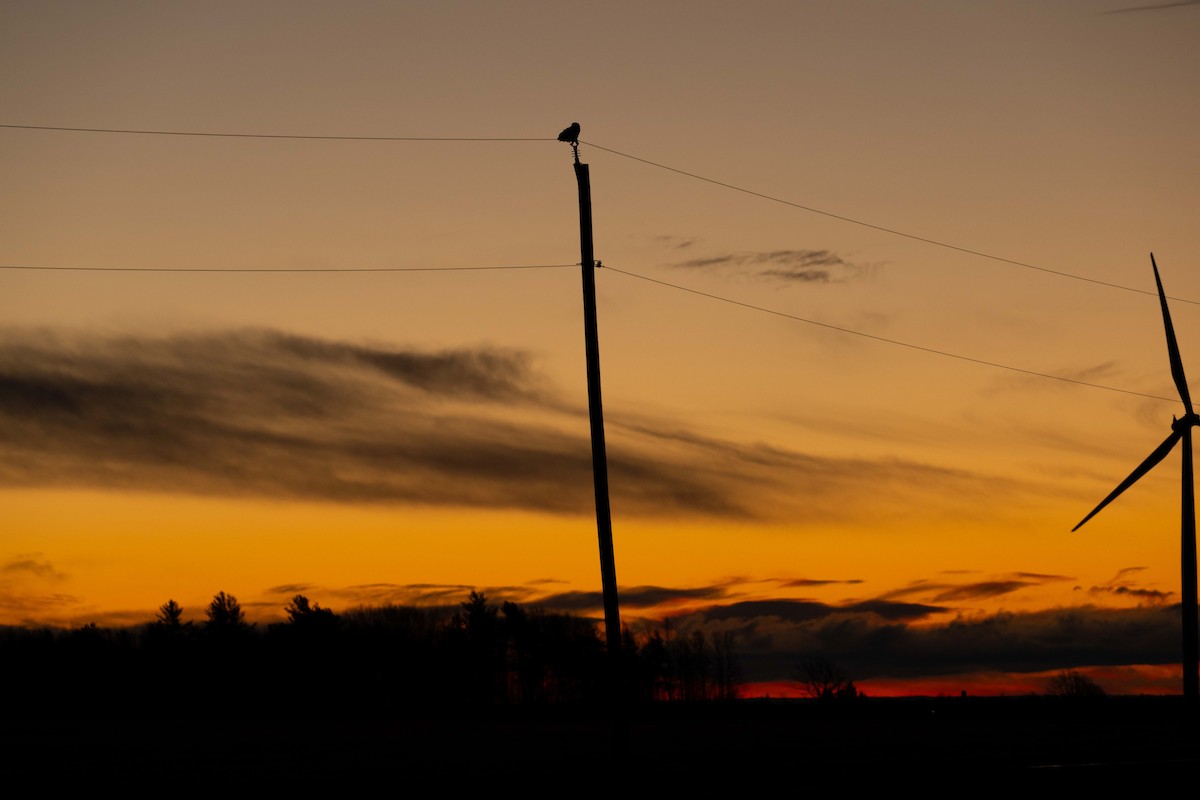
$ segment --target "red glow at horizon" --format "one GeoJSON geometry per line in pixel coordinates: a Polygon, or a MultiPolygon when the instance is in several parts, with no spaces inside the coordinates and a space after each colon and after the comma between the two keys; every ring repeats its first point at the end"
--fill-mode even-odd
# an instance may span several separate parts
{"type": "MultiPolygon", "coordinates": [[[[867,697],[934,697],[957,696],[994,697],[1045,694],[1049,681],[1062,671],[1052,670],[1038,673],[982,673],[906,678],[877,678],[854,682],[857,689],[867,697]]],[[[1076,671],[1096,682],[1110,695],[1168,695],[1181,693],[1181,669],[1179,665],[1129,665],[1120,666],[1080,668],[1076,671]]],[[[765,681],[743,685],[740,695],[744,698],[801,698],[807,697],[795,681],[765,681]]]]}

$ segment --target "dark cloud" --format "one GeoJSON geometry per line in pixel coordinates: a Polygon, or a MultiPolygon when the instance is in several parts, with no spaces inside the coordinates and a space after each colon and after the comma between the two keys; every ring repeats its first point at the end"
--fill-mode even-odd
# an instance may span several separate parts
{"type": "MultiPolygon", "coordinates": [[[[393,503],[518,509],[567,514],[591,514],[594,501],[586,412],[562,402],[535,372],[526,354],[486,348],[430,352],[333,342],[256,329],[161,338],[69,335],[0,330],[0,485],[74,487],[358,503],[393,503]]],[[[854,516],[911,514],[936,496],[944,513],[948,495],[966,517],[978,514],[997,489],[1041,491],[1040,487],[898,459],[872,460],[805,455],[758,443],[736,443],[702,436],[658,420],[618,414],[610,422],[609,467],[614,510],[633,515],[779,518],[802,506],[807,524],[854,516]]]]}
{"type": "Polygon", "coordinates": [[[5,618],[19,620],[22,627],[38,627],[48,623],[52,624],[59,619],[72,617],[71,613],[80,607],[81,599],[73,595],[62,593],[36,593],[11,591],[9,586],[0,585],[0,612],[5,618]]]}
{"type": "MultiPolygon", "coordinates": [[[[1073,580],[1067,576],[1023,572],[1019,572],[1008,578],[975,582],[953,586],[938,587],[942,590],[934,594],[933,601],[940,602],[967,601],[1005,595],[1027,587],[1048,583],[1073,580]]],[[[926,584],[917,588],[928,591],[936,587],[926,584]]]]}
{"type": "Polygon", "coordinates": [[[1036,584],[1030,581],[1007,580],[1009,581],[985,581],[948,588],[936,594],[933,599],[940,602],[948,602],[979,599],[1000,596],[1036,584]]]}
{"type": "Polygon", "coordinates": [[[286,584],[267,588],[265,591],[267,594],[282,595],[290,597],[299,594],[312,591],[314,587],[309,584],[303,584],[298,583],[294,584],[286,584]]]}
{"type": "Polygon", "coordinates": [[[699,241],[697,238],[676,236],[677,235],[658,235],[653,238],[655,241],[677,249],[685,249],[690,247],[699,241]]]}
{"type": "Polygon", "coordinates": [[[927,629],[913,629],[906,632],[911,641],[914,664],[878,666],[893,673],[962,672],[983,669],[1002,671],[1039,671],[1074,665],[1172,663],[1178,659],[1179,610],[1123,610],[1085,606],[1024,613],[1000,613],[982,618],[960,619],[927,629]]]}
{"type": "MultiPolygon", "coordinates": [[[[553,594],[539,599],[538,603],[546,608],[556,611],[576,613],[584,613],[597,610],[603,607],[602,593],[598,591],[589,592],[579,591],[566,592],[553,594]]],[[[629,605],[624,597],[620,597],[622,607],[628,609],[629,605]]]]}
{"type": "Polygon", "coordinates": [[[800,588],[832,585],[851,584],[860,584],[864,582],[860,579],[796,579],[781,583],[782,587],[800,588]]]}
{"type": "Polygon", "coordinates": [[[538,396],[535,377],[530,369],[529,356],[523,352],[491,350],[454,350],[432,353],[379,349],[273,333],[261,334],[274,340],[273,344],[282,351],[292,353],[307,361],[325,365],[370,366],[392,379],[434,394],[508,401],[538,396]]]}
{"type": "Polygon", "coordinates": [[[847,264],[841,257],[827,250],[780,250],[731,254],[694,259],[678,263],[674,266],[689,268],[704,268],[718,266],[768,265],[785,267],[802,268],[843,266],[847,264]]]}
{"type": "Polygon", "coordinates": [[[0,617],[12,620],[21,620],[23,625],[29,626],[42,624],[42,620],[57,618],[77,607],[80,601],[78,597],[60,592],[48,592],[43,589],[49,585],[63,581],[66,577],[39,553],[22,553],[14,556],[0,566],[0,617]]]}
{"type": "Polygon", "coordinates": [[[796,269],[792,270],[764,270],[759,274],[765,277],[774,278],[790,281],[812,283],[827,283],[831,281],[831,274],[828,270],[806,269],[796,269]]]}
{"type": "MultiPolygon", "coordinates": [[[[622,609],[643,609],[683,602],[691,602],[716,599],[724,596],[726,592],[723,588],[715,586],[691,588],[672,588],[653,586],[621,587],[618,592],[622,609]]],[[[555,611],[582,612],[603,608],[602,596],[600,592],[571,591],[549,595],[536,600],[538,604],[555,611]]]]}
{"type": "Polygon", "coordinates": [[[45,579],[62,580],[65,576],[44,559],[39,558],[39,554],[19,554],[0,567],[0,572],[11,574],[25,574],[45,579]]]}
{"type": "Polygon", "coordinates": [[[760,277],[791,282],[822,283],[845,279],[863,274],[864,268],[829,250],[799,249],[735,253],[692,259],[676,263],[671,266],[689,269],[727,269],[760,277]]]}
{"type": "MultiPolygon", "coordinates": [[[[0,483],[11,486],[83,486],[238,496],[288,497],[345,502],[392,502],[533,509],[561,513],[589,513],[593,503],[590,449],[584,412],[567,408],[544,389],[526,354],[485,348],[429,352],[339,343],[266,331],[251,330],[161,338],[66,336],[7,331],[0,336],[0,483]]],[[[691,458],[684,467],[634,444],[609,450],[615,503],[634,513],[750,514],[734,497],[727,463],[691,458]]]]}
{"type": "Polygon", "coordinates": [[[846,612],[871,614],[890,621],[918,621],[935,614],[943,613],[949,610],[943,607],[916,603],[901,603],[879,599],[875,599],[845,605],[838,607],[838,612],[846,612]]]}
{"type": "Polygon", "coordinates": [[[917,581],[882,597],[834,605],[811,600],[751,600],[722,603],[672,618],[672,626],[682,634],[695,630],[733,634],[749,681],[789,680],[793,665],[806,656],[818,655],[833,660],[858,679],[986,672],[1037,672],[1085,665],[1166,664],[1178,660],[1179,606],[1147,605],[1132,610],[1088,606],[1023,613],[959,616],[942,622],[953,609],[943,604],[999,596],[1033,586],[1072,579],[1065,575],[1019,572],[989,580],[960,583],[917,581]],[[933,602],[908,602],[896,599],[913,595],[932,598],[933,602]]]}
{"type": "Polygon", "coordinates": [[[1015,572],[1015,576],[1019,578],[1033,580],[1041,583],[1070,581],[1075,579],[1071,576],[1026,572],[1015,572]]]}
{"type": "Polygon", "coordinates": [[[1112,596],[1129,598],[1143,604],[1159,605],[1168,602],[1175,592],[1158,590],[1140,585],[1131,578],[1145,571],[1146,567],[1132,567],[1120,569],[1115,577],[1103,584],[1088,589],[1088,594],[1095,596],[1112,596]]]}
{"type": "Polygon", "coordinates": [[[846,613],[867,614],[890,620],[916,621],[947,610],[941,607],[910,603],[897,603],[884,600],[869,600],[842,606],[837,606],[809,600],[774,599],[744,601],[712,607],[700,612],[706,621],[751,620],[762,617],[769,617],[788,622],[808,622],[846,613]]]}
{"type": "Polygon", "coordinates": [[[840,665],[855,679],[962,674],[977,672],[1038,672],[1085,665],[1169,664],[1178,662],[1179,606],[1114,609],[1084,606],[1023,613],[999,613],[932,624],[925,618],[939,610],[933,607],[915,607],[909,618],[889,618],[868,605],[838,608],[808,601],[763,601],[715,607],[671,620],[673,626],[681,635],[696,629],[733,634],[747,681],[788,680],[795,663],[808,656],[823,656],[840,665]]]}
{"type": "Polygon", "coordinates": [[[1108,590],[1111,594],[1118,595],[1126,595],[1139,600],[1155,603],[1162,603],[1168,600],[1173,596],[1174,592],[1135,588],[1120,586],[1108,590]]]}
{"type": "Polygon", "coordinates": [[[730,464],[730,472],[745,480],[738,492],[750,492],[758,499],[760,516],[775,516],[789,509],[802,508],[805,522],[822,522],[854,516],[860,520],[886,508],[908,515],[925,504],[924,496],[943,509],[949,496],[959,505],[954,512],[966,518],[980,517],[987,506],[987,518],[994,520],[998,512],[989,504],[996,490],[1004,491],[1010,498],[1057,491],[1042,484],[1019,484],[1011,479],[979,476],[969,472],[887,457],[873,460],[806,455],[759,443],[749,444],[722,441],[679,429],[660,420],[647,420],[627,415],[613,415],[612,426],[659,444],[659,453],[677,452],[682,463],[697,453],[730,464]]]}
{"type": "MultiPolygon", "coordinates": [[[[1001,576],[994,579],[964,583],[935,582],[924,580],[915,581],[906,586],[886,592],[885,598],[907,597],[917,595],[929,596],[935,602],[967,601],[1000,596],[1014,592],[1027,587],[1041,585],[1047,583],[1072,580],[1069,576],[1064,576],[1024,572],[1019,572],[1009,575],[1001,576]]],[[[941,574],[971,574],[976,571],[962,570],[958,571],[944,570],[941,574]]]]}
{"type": "Polygon", "coordinates": [[[817,601],[778,599],[771,600],[748,600],[709,608],[702,612],[703,619],[707,621],[724,621],[728,620],[751,621],[761,617],[771,617],[787,622],[802,622],[823,618],[833,612],[834,607],[817,601]]]}
{"type": "Polygon", "coordinates": [[[239,601],[239,604],[250,618],[279,617],[283,616],[284,605],[279,601],[257,600],[250,600],[248,601],[239,601]]]}

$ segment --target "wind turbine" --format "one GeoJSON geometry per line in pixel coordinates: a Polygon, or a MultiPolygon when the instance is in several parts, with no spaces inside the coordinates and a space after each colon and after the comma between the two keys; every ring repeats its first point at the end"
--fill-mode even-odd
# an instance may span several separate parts
{"type": "Polygon", "coordinates": [[[1110,494],[1072,530],[1079,528],[1166,457],[1176,444],[1182,441],[1181,568],[1183,644],[1183,680],[1185,700],[1192,706],[1200,699],[1200,644],[1198,638],[1196,535],[1192,442],[1192,428],[1200,425],[1200,417],[1194,411],[1165,294],[1152,252],[1151,259],[1163,317],[1172,376],[1185,409],[1184,417],[1172,419],[1172,433],[1110,494]]]}

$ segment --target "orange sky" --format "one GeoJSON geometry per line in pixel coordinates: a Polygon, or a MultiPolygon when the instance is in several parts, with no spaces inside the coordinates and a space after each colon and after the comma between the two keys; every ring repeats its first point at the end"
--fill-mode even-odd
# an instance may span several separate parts
{"type": "MultiPolygon", "coordinates": [[[[608,4],[602,9],[555,4],[5,4],[0,7],[0,124],[356,136],[549,137],[579,119],[585,141],[845,217],[1108,283],[1153,290],[1148,251],[1156,252],[1168,295],[1198,302],[1196,42],[1200,5],[1121,14],[1121,1],[1053,3],[608,4]]],[[[170,596],[195,614],[220,589],[266,620],[298,590],[335,609],[363,602],[458,602],[471,589],[592,614],[599,582],[590,492],[579,280],[577,270],[299,275],[0,271],[0,624],[144,620],[170,596]]],[[[761,680],[813,647],[857,658],[834,624],[956,631],[1000,619],[1047,626],[1049,642],[1107,640],[1116,624],[1160,629],[1178,597],[1178,455],[1075,535],[1069,529],[1166,436],[1179,404],[1036,378],[823,329],[602,270],[597,277],[618,573],[627,617],[737,630],[761,680]],[[811,600],[809,617],[759,604],[811,600]]],[[[0,265],[310,269],[570,264],[580,257],[570,148],[555,142],[351,142],[163,137],[0,129],[0,265]]],[[[596,256],[608,266],[816,321],[960,355],[1168,398],[1173,392],[1155,298],[972,256],[694,180],[584,144],[594,191],[596,256]]],[[[1049,674],[1059,666],[1154,662],[1161,643],[1149,633],[1143,650],[1118,654],[1078,649],[973,665],[948,657],[935,668],[1049,674]]],[[[1185,365],[1200,352],[1196,302],[1172,301],[1185,365]]],[[[931,665],[950,644],[926,637],[931,665]]],[[[888,667],[859,663],[881,681],[888,667]]]]}

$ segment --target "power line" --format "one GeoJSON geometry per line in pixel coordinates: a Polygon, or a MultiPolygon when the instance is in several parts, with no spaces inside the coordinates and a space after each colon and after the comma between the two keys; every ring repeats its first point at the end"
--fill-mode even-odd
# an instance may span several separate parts
{"type": "MultiPolygon", "coordinates": [[[[613,149],[591,142],[580,140],[583,144],[611,154],[735,191],[805,211],[908,239],[1006,264],[1074,280],[1155,297],[1157,293],[1003,257],[850,217],[752,190],[613,149]]],[[[549,137],[484,137],[366,136],[278,134],[265,134],[195,131],[176,131],[141,129],[120,129],[4,124],[0,124],[0,128],[34,130],[168,136],[268,139],[288,140],[384,141],[499,142],[538,141],[558,141],[549,137]]],[[[1176,296],[1167,296],[1171,300],[1200,306],[1200,301],[1176,296]]]]}
{"type": "MultiPolygon", "coordinates": [[[[932,354],[1043,378],[1152,399],[1175,402],[1173,398],[1144,393],[1021,368],[906,342],[814,320],[672,283],[614,267],[605,264],[606,270],[670,288],[752,310],[835,331],[932,354]]],[[[566,264],[512,265],[461,266],[453,267],[335,268],[197,268],[175,267],[112,267],[17,265],[0,264],[0,270],[83,272],[180,273],[262,274],[279,273],[295,274],[300,273],[330,274],[343,273],[404,273],[557,269],[579,267],[578,263],[566,264]]]]}
{"type": "Polygon", "coordinates": [[[571,264],[434,267],[358,268],[197,268],[175,267],[108,267],[74,266],[7,265],[0,265],[0,270],[100,272],[177,273],[383,273],[515,270],[555,269],[580,266],[576,263],[571,264]]]}
{"type": "MultiPolygon", "coordinates": [[[[615,155],[773,202],[893,235],[986,259],[1062,277],[1126,291],[1157,297],[1156,292],[1104,281],[991,254],[887,227],[805,205],[707,177],[592,143],[580,141],[584,144],[615,155]]],[[[1168,295],[1171,300],[1192,304],[1200,305],[1200,301],[1168,295]]]]}
{"type": "Polygon", "coordinates": [[[835,331],[936,355],[1033,376],[1146,398],[1175,403],[1177,399],[1124,389],[1027,369],[906,342],[814,320],[695,289],[612,267],[606,264],[603,269],[667,287],[753,310],[835,331]]]}
{"type": "Polygon", "coordinates": [[[101,133],[170,136],[266,139],[365,141],[437,141],[470,142],[530,141],[558,141],[551,137],[470,137],[362,136],[329,135],[264,134],[217,132],[95,128],[29,125],[0,124],[0,128],[34,130],[101,133]]]}

